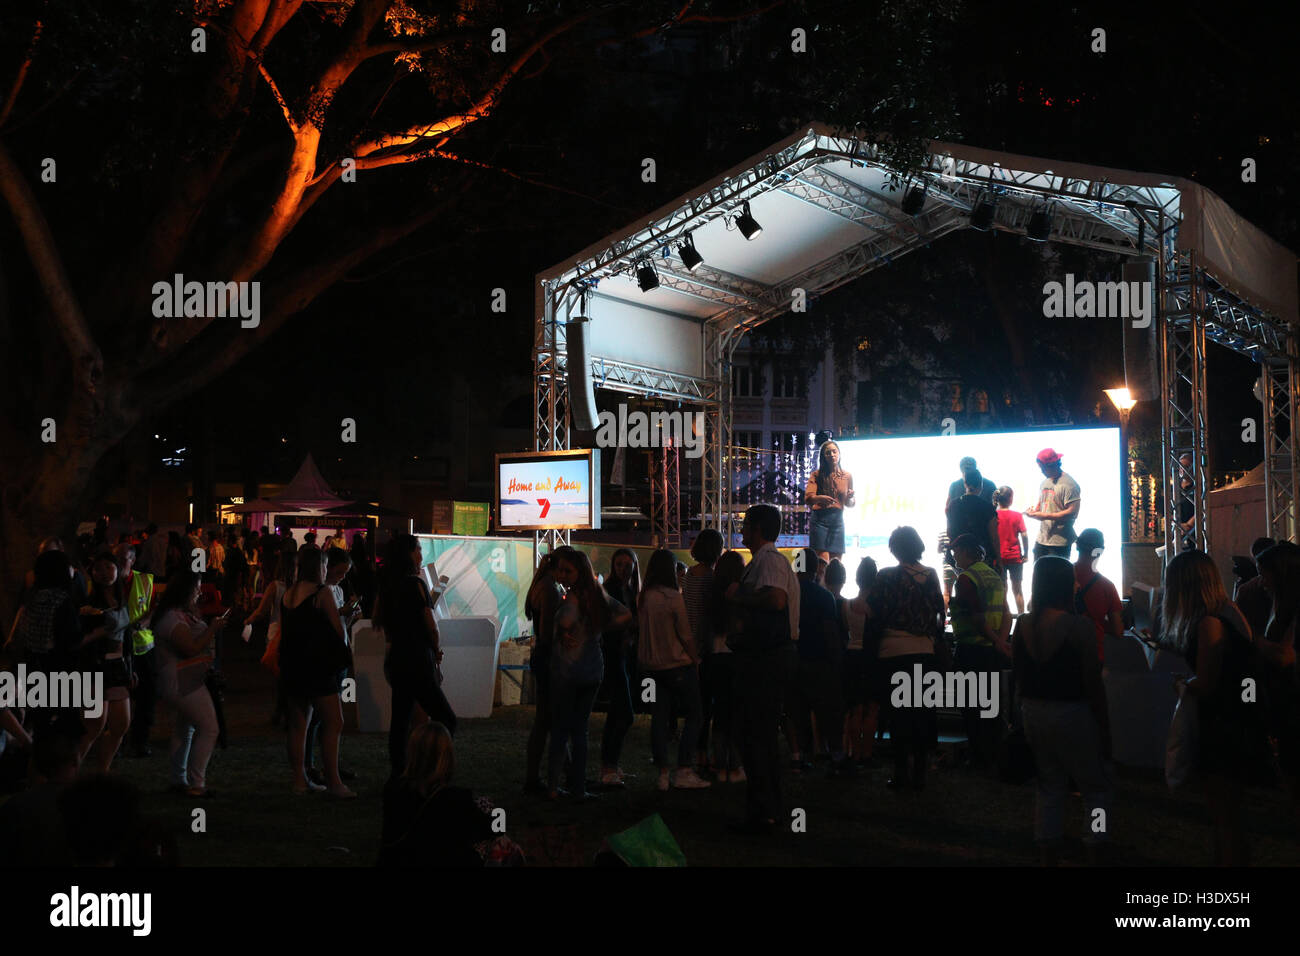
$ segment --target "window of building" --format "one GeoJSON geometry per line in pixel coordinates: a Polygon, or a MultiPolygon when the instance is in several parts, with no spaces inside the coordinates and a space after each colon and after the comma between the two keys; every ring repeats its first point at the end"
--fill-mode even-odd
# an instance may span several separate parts
{"type": "Polygon", "coordinates": [[[803,373],[791,371],[777,371],[773,377],[773,398],[799,398],[805,393],[803,373]]]}
{"type": "Polygon", "coordinates": [[[740,398],[761,397],[760,378],[756,368],[746,365],[737,365],[732,368],[732,383],[733,397],[740,398]]]}

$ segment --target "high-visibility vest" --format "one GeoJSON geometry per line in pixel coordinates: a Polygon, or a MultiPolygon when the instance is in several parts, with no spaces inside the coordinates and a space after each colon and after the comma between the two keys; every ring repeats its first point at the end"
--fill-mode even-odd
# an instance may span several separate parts
{"type": "MultiPolygon", "coordinates": [[[[997,634],[1002,624],[1002,610],[1005,599],[1005,589],[1000,575],[982,560],[963,571],[960,577],[968,578],[975,585],[984,609],[983,615],[991,631],[997,634]]],[[[952,605],[952,620],[954,639],[958,644],[973,644],[992,646],[991,642],[982,634],[978,624],[977,615],[961,607],[955,601],[952,605]]]]}
{"type": "MultiPolygon", "coordinates": [[[[153,592],[153,575],[146,573],[133,571],[127,596],[127,605],[130,623],[133,624],[143,618],[148,612],[152,602],[153,592]]],[[[154,638],[151,630],[146,628],[134,628],[132,632],[132,648],[134,654],[141,655],[151,651],[154,645],[154,638]]]]}

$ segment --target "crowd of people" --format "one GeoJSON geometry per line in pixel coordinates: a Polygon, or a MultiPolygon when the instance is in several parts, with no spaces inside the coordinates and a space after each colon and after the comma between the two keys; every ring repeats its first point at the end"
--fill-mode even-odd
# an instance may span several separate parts
{"type": "MultiPolygon", "coordinates": [[[[1052,448],[1036,458],[1044,477],[1038,502],[1020,514],[1009,487],[995,485],[967,458],[946,502],[947,532],[939,543],[940,570],[925,562],[926,542],[906,525],[889,535],[890,567],[865,557],[852,571],[857,595],[847,599],[841,516],[818,517],[816,540],[790,560],[777,549],[783,515],[775,505],[751,505],[742,525],[743,550],[728,550],[719,532],[705,529],[694,540],[688,569],[666,548],[652,551],[643,570],[633,549],[618,548],[603,579],[584,552],[566,545],[542,556],[526,594],[536,711],[525,749],[525,793],[582,802],[634,781],[622,764],[637,709],[649,710],[654,786],[661,791],[744,785],[743,814],[731,825],[738,834],[768,835],[785,825],[784,778],[823,767],[831,779],[853,780],[888,739],[889,787],[900,794],[924,789],[938,744],[939,709],[897,692],[899,674],[924,682],[952,671],[1009,683],[1010,697],[993,720],[976,700],[964,701],[965,763],[972,772],[1005,777],[1018,740],[1032,758],[1037,789],[1033,832],[1046,864],[1058,859],[1070,793],[1081,795],[1089,824],[1083,839],[1091,857],[1103,859],[1111,833],[1127,824],[1110,818],[1115,782],[1104,675],[1106,642],[1127,632],[1118,589],[1096,570],[1106,542],[1095,528],[1074,532],[1082,496],[1052,448]],[[588,726],[598,695],[607,699],[598,766],[589,781],[588,726]],[[1021,572],[1031,555],[1025,518],[1039,522],[1027,613],[1021,572]]],[[[272,708],[285,727],[289,791],[355,798],[340,752],[344,685],[352,669],[350,635],[354,621],[367,617],[386,640],[384,670],[392,695],[380,862],[396,865],[518,859],[518,850],[491,827],[492,805],[453,785],[457,718],[442,688],[442,644],[418,538],[395,533],[376,564],[365,536],[297,539],[267,530],[199,529],[163,534],[154,526],[110,544],[105,524],[73,554],[55,537],[40,543],[4,651],[9,666],[101,674],[105,706],[93,716],[67,707],[0,708],[0,730],[33,787],[0,808],[0,846],[29,845],[80,772],[109,775],[119,754],[148,759],[158,700],[172,716],[167,776],[173,791],[193,801],[211,799],[209,762],[223,739],[220,648],[231,618],[244,620],[243,638],[266,624],[265,666],[275,675],[272,708]]],[[[1300,590],[1300,546],[1260,539],[1234,604],[1209,556],[1187,549],[1170,562],[1151,640],[1185,657],[1188,671],[1177,686],[1201,728],[1198,752],[1218,862],[1240,863],[1249,858],[1239,815],[1244,787],[1279,777],[1294,801],[1300,789],[1300,698],[1293,647],[1300,590]]],[[[828,513],[852,506],[853,485],[830,441],[809,484],[809,503],[828,513]]]]}
{"type": "MultiPolygon", "coordinates": [[[[750,560],[707,529],[693,543],[694,566],[674,576],[672,552],[657,549],[642,574],[630,549],[616,551],[602,589],[586,554],[564,546],[542,558],[526,601],[535,636],[531,659],[538,703],[527,749],[526,791],[587,801],[587,724],[601,682],[610,696],[598,780],[604,788],[627,785],[619,758],[632,710],[628,687],[650,704],[652,753],[659,789],[701,789],[713,783],[745,782],[745,815],[734,826],[741,833],[771,833],[783,819],[782,776],[809,772],[822,758],[831,777],[850,778],[871,761],[877,739],[888,733],[894,791],[923,789],[937,743],[938,711],[892,693],[898,675],[960,674],[1008,681],[1011,698],[994,720],[974,701],[961,708],[967,739],[964,761],[972,771],[1009,778],[1017,744],[1027,749],[1037,782],[1034,834],[1045,863],[1056,862],[1064,837],[1064,808],[1070,793],[1079,793],[1088,812],[1084,844],[1091,859],[1104,859],[1112,830],[1111,729],[1102,679],[1107,639],[1125,637],[1124,609],[1117,587],[1096,569],[1106,541],[1095,527],[1075,532],[1082,494],[1053,448],[1036,456],[1043,477],[1039,500],[1023,514],[1014,510],[1011,488],[995,486],[966,458],[947,502],[948,532],[940,543],[944,574],[922,562],[926,546],[913,527],[897,527],[888,540],[896,566],[880,568],[868,557],[855,569],[856,597],[841,596],[849,574],[834,550],[843,546],[834,520],[818,519],[818,541],[790,562],[776,550],[782,513],[770,504],[749,507],[741,535],[750,560]],[[1039,521],[1027,614],[1022,569],[1031,558],[1025,517],[1039,521]],[[780,758],[782,734],[791,757],[787,767],[780,758]],[[549,734],[550,772],[541,774],[549,734]]],[[[1242,787],[1268,779],[1283,783],[1300,818],[1300,736],[1294,648],[1300,546],[1260,542],[1257,549],[1259,576],[1239,588],[1246,617],[1227,597],[1213,561],[1201,551],[1185,550],[1169,566],[1153,641],[1185,658],[1187,671],[1176,687],[1199,703],[1200,759],[1218,862],[1239,863],[1247,858],[1239,811],[1242,787]],[[1242,682],[1249,678],[1263,689],[1243,704],[1242,682]]],[[[809,478],[809,503],[828,511],[852,505],[852,480],[838,469],[837,448],[818,453],[826,476],[809,478]]]]}

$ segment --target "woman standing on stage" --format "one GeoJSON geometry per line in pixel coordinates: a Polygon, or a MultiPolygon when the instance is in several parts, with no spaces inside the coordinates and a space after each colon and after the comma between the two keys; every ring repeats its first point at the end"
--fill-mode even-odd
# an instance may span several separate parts
{"type": "Polygon", "coordinates": [[[845,538],[843,518],[843,508],[854,506],[855,502],[852,475],[840,468],[840,451],[835,441],[827,440],[818,449],[818,469],[810,475],[805,494],[805,502],[812,507],[809,541],[810,546],[823,561],[841,557],[845,550],[845,538]]]}

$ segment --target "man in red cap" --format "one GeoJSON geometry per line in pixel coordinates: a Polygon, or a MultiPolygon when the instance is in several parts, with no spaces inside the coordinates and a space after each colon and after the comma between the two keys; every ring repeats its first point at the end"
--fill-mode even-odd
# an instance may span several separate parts
{"type": "Polygon", "coordinates": [[[1024,512],[1025,516],[1041,521],[1033,552],[1035,560],[1046,555],[1056,555],[1068,558],[1071,544],[1075,540],[1074,523],[1080,508],[1080,489],[1074,479],[1061,469],[1061,455],[1052,448],[1045,448],[1037,455],[1037,462],[1044,476],[1040,489],[1040,497],[1037,504],[1024,512]]]}

